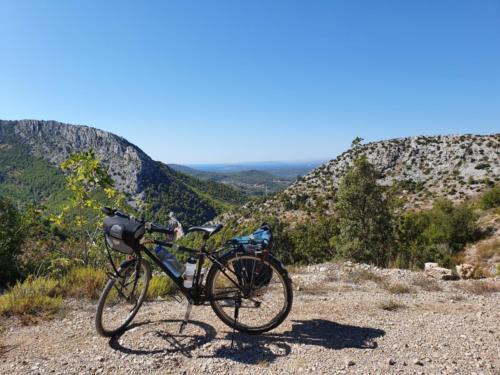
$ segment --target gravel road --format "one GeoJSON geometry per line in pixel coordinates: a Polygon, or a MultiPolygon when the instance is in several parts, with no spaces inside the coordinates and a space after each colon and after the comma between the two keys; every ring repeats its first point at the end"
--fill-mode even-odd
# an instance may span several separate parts
{"type": "Polygon", "coordinates": [[[145,303],[129,329],[119,337],[108,339],[97,336],[93,325],[95,301],[69,301],[63,316],[28,327],[12,319],[3,321],[3,348],[0,360],[0,374],[162,374],[229,373],[234,374],[259,373],[384,374],[391,373],[434,374],[500,374],[500,293],[491,290],[500,290],[500,280],[474,281],[430,281],[420,274],[401,270],[382,270],[367,266],[330,263],[296,270],[293,274],[295,295],[293,309],[287,320],[278,328],[264,335],[252,336],[236,333],[231,348],[232,331],[221,323],[208,306],[194,307],[192,320],[182,335],[178,334],[179,320],[184,314],[185,302],[161,301],[145,303]]]}

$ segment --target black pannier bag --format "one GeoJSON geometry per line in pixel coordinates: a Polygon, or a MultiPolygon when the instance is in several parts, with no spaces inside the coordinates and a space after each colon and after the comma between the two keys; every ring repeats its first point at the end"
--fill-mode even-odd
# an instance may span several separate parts
{"type": "MultiPolygon", "coordinates": [[[[257,289],[267,286],[271,281],[273,272],[272,268],[260,262],[256,264],[253,260],[247,259],[234,261],[233,266],[240,283],[248,285],[248,284],[253,283],[253,287],[257,289]]],[[[239,250],[247,251],[250,252],[256,248],[260,250],[268,249],[270,247],[272,240],[272,233],[269,225],[263,224],[260,228],[249,236],[237,237],[232,240],[232,244],[237,244],[239,250]]]]}
{"type": "Polygon", "coordinates": [[[252,282],[253,288],[258,289],[262,288],[268,285],[271,281],[273,272],[272,268],[262,262],[256,263],[252,260],[248,259],[244,259],[233,262],[233,264],[235,271],[240,283],[243,285],[250,285],[252,282]]]}
{"type": "Polygon", "coordinates": [[[145,232],[144,224],[132,219],[122,216],[116,215],[114,216],[106,217],[104,221],[104,231],[107,244],[114,250],[127,254],[133,254],[140,246],[140,240],[145,232]]]}

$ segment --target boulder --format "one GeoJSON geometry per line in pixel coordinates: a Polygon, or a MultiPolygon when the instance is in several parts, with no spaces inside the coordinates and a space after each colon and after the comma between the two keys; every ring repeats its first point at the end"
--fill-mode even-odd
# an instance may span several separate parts
{"type": "Polygon", "coordinates": [[[474,271],[475,267],[474,266],[470,264],[465,263],[456,266],[456,270],[458,275],[461,279],[468,279],[472,278],[474,271]]]}
{"type": "Polygon", "coordinates": [[[451,280],[456,279],[456,277],[453,273],[451,269],[443,268],[444,267],[439,267],[437,263],[433,263],[429,262],[425,264],[424,269],[424,273],[428,276],[436,279],[447,280],[451,280]]]}

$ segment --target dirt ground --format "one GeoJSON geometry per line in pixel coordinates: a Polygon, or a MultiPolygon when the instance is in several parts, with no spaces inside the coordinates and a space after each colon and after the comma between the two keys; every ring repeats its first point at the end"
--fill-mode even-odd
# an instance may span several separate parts
{"type": "Polygon", "coordinates": [[[384,270],[340,264],[325,264],[297,270],[293,273],[294,287],[294,305],[288,319],[276,329],[266,334],[255,336],[236,333],[219,321],[209,306],[194,307],[190,323],[182,334],[178,334],[179,321],[183,316],[186,302],[158,301],[144,304],[134,321],[125,333],[112,339],[98,337],[94,327],[95,301],[69,301],[63,315],[47,322],[26,326],[14,319],[3,320],[3,350],[0,359],[0,373],[5,374],[140,374],[257,373],[385,374],[389,373],[448,374],[500,374],[500,292],[494,292],[499,286],[500,280],[472,281],[431,281],[416,273],[399,270],[384,270]],[[484,282],[493,287],[484,289],[484,282]]]}

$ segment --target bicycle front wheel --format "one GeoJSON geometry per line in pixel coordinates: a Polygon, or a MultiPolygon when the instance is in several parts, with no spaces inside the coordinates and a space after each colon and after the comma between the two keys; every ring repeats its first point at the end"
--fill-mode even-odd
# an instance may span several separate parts
{"type": "Polygon", "coordinates": [[[292,284],[287,272],[278,260],[271,255],[247,253],[243,254],[231,253],[218,260],[224,266],[225,272],[214,264],[211,268],[207,277],[207,286],[212,308],[218,317],[227,325],[239,331],[254,334],[266,332],[276,327],[284,321],[291,310],[293,297],[292,284]]]}
{"type": "Polygon", "coordinates": [[[97,309],[95,323],[97,332],[102,336],[111,337],[122,333],[134,318],[142,304],[146,296],[147,290],[151,276],[151,269],[150,264],[146,261],[133,259],[123,264],[118,270],[120,277],[116,276],[110,279],[107,283],[99,299],[97,309]]]}

